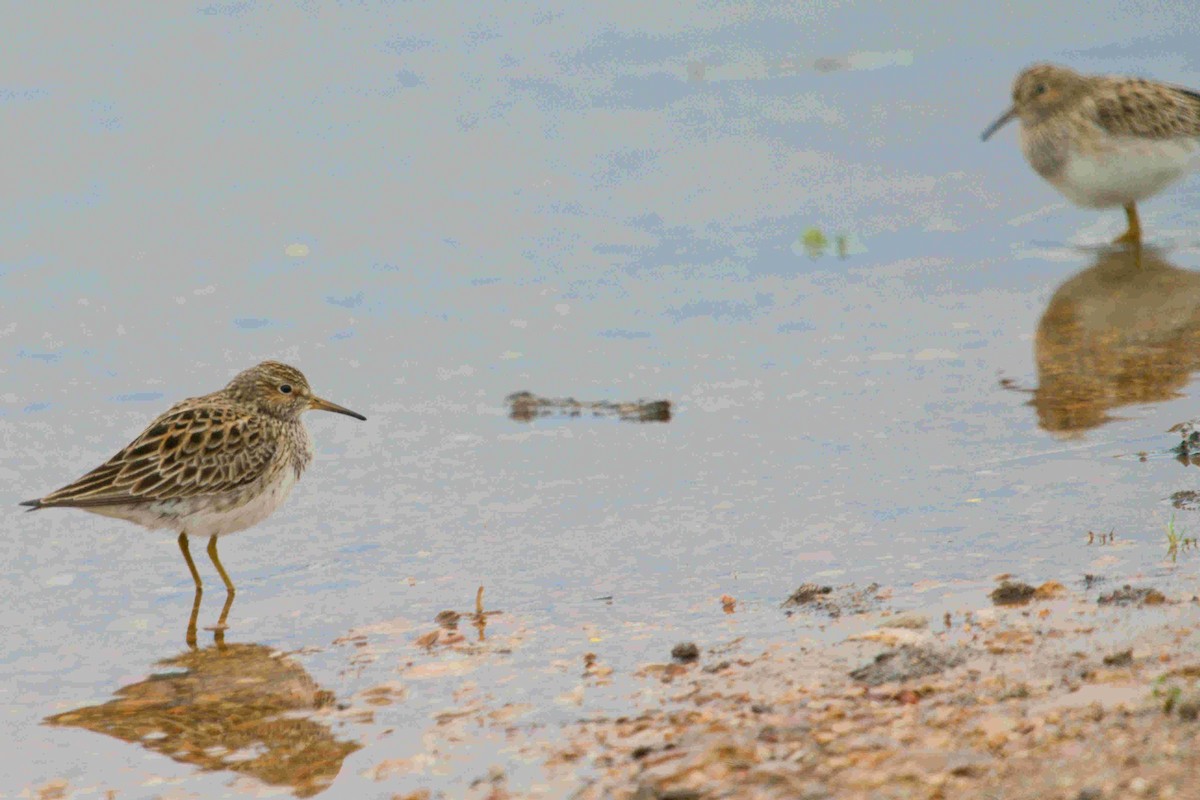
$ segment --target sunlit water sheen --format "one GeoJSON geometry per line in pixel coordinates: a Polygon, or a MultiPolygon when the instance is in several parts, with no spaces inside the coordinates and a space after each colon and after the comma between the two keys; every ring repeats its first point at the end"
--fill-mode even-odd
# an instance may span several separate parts
{"type": "MultiPolygon", "coordinates": [[[[1018,67],[1041,58],[1200,86],[1187,6],[1146,15],[1115,3],[1089,6],[1090,24],[1076,29],[1029,2],[1024,11],[973,2],[952,10],[738,6],[663,10],[632,4],[583,9],[371,8],[140,7],[135,18],[37,6],[0,12],[0,122],[4,127],[0,229],[0,474],[11,502],[0,544],[6,576],[0,623],[2,790],[13,795],[64,778],[76,796],[259,793],[267,785],[217,751],[188,758],[44,718],[110,703],[122,687],[221,685],[198,676],[143,683],[183,652],[192,585],[172,537],[72,511],[22,514],[15,504],[60,485],[110,456],[171,402],[221,387],[233,373],[267,357],[295,363],[320,393],[368,415],[368,423],[309,415],[318,457],[283,508],[256,529],[224,540],[221,555],[239,588],[225,640],[260,659],[282,650],[303,696],[287,708],[313,710],[313,740],[343,762],[325,797],[382,796],[427,785],[457,797],[491,765],[512,761],[502,732],[474,730],[471,749],[440,744],[435,714],[471,702],[528,705],[515,722],[548,739],[563,720],[627,709],[633,670],[686,638],[708,648],[742,637],[745,650],[816,633],[811,616],[785,616],[778,605],[800,582],[882,584],[895,608],[936,606],[947,592],[980,592],[1003,570],[1034,580],[1149,574],[1164,588],[1193,574],[1195,560],[1163,565],[1165,522],[1194,535],[1200,525],[1166,500],[1200,475],[1164,456],[1172,423],[1195,416],[1196,181],[1186,182],[1142,208],[1154,278],[1135,275],[1097,244],[1121,232],[1121,214],[1070,209],[1025,166],[1011,131],[982,146],[977,134],[1005,105],[1018,67]],[[670,399],[671,422],[638,424],[589,417],[512,421],[503,399],[517,390],[590,400],[670,399]],[[480,584],[492,616],[479,651],[424,650],[413,644],[443,609],[470,611],[480,584]],[[615,669],[612,682],[572,698],[587,651],[615,669]],[[386,704],[368,704],[361,692],[389,681],[404,687],[386,704]],[[1116,531],[1119,547],[1087,547],[1086,531],[1116,531]],[[1107,304],[1139,310],[1123,319],[1094,313],[1107,304]],[[384,775],[374,767],[438,750],[384,775]]],[[[201,627],[215,623],[224,597],[205,564],[201,627]]],[[[507,766],[514,789],[544,782],[537,763],[507,766]]],[[[199,718],[212,706],[183,704],[180,714],[199,718]]]]}

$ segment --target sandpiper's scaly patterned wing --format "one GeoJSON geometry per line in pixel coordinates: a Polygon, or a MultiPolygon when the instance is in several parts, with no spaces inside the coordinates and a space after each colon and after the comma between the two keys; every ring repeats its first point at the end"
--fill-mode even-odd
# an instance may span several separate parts
{"type": "Polygon", "coordinates": [[[1109,79],[1095,98],[1097,123],[1111,135],[1153,139],[1200,138],[1200,93],[1186,88],[1140,79],[1109,79]]]}
{"type": "Polygon", "coordinates": [[[145,503],[225,493],[254,482],[268,470],[280,445],[278,437],[271,435],[262,416],[233,406],[185,400],[162,415],[138,437],[107,462],[70,484],[40,499],[22,503],[36,508],[57,506],[82,507],[145,503]]]}

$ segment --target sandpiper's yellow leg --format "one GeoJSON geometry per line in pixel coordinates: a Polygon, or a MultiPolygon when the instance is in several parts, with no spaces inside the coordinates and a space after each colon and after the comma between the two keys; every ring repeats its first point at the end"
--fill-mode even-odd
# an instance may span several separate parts
{"type": "Polygon", "coordinates": [[[1113,244],[1140,244],[1141,240],[1141,229],[1135,203],[1131,203],[1124,206],[1128,221],[1128,227],[1127,231],[1115,240],[1113,244]]]}
{"type": "Polygon", "coordinates": [[[185,638],[187,645],[194,650],[197,645],[197,623],[203,590],[201,580],[196,567],[190,553],[187,534],[182,532],[178,539],[178,543],[195,583],[195,594],[185,638]]]}
{"type": "Polygon", "coordinates": [[[230,595],[234,594],[236,590],[220,561],[217,552],[217,536],[211,536],[207,551],[209,556],[221,577],[230,595]]]}
{"type": "Polygon", "coordinates": [[[227,597],[220,616],[216,626],[208,629],[214,631],[214,641],[221,648],[224,644],[224,631],[227,627],[226,620],[231,607],[236,590],[219,559],[217,551],[217,536],[213,535],[210,540],[207,550],[209,556],[221,577],[227,589],[227,597]]]}
{"type": "Polygon", "coordinates": [[[194,581],[198,593],[202,590],[202,583],[198,571],[190,554],[187,534],[184,532],[179,535],[178,543],[194,581]]]}

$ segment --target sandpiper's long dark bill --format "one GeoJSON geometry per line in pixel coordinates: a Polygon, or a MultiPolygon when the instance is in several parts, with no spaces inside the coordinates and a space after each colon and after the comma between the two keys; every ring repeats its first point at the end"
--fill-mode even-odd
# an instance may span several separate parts
{"type": "Polygon", "coordinates": [[[310,405],[310,409],[328,411],[341,414],[355,418],[362,421],[366,421],[366,417],[356,412],[334,403],[317,397],[312,397],[310,405]]]}
{"type": "Polygon", "coordinates": [[[985,129],[981,136],[981,141],[986,141],[997,131],[1009,122],[1016,118],[1016,109],[1014,107],[1009,109],[994,122],[985,129]]]}
{"type": "Polygon", "coordinates": [[[1131,77],[1083,75],[1060,65],[1038,64],[1025,69],[1015,79],[1012,91],[1013,105],[981,133],[985,141],[1012,119],[1021,121],[1021,149],[1032,168],[1076,205],[1095,208],[1124,207],[1129,227],[1117,242],[1140,243],[1142,233],[1135,203],[1153,196],[1200,165],[1200,92],[1172,85],[1131,77]]]}
{"type": "Polygon", "coordinates": [[[313,458],[313,446],[300,417],[307,410],[325,410],[365,420],[361,414],[316,396],[299,369],[269,360],[238,374],[223,390],[178,403],[154,421],[137,438],[109,460],[72,483],[41,498],[22,502],[34,510],[51,507],[71,507],[129,521],[151,529],[169,529],[179,533],[179,543],[198,590],[203,586],[188,549],[188,536],[209,537],[208,552],[230,593],[235,590],[217,556],[216,538],[254,526],[276,511],[313,458]]]}

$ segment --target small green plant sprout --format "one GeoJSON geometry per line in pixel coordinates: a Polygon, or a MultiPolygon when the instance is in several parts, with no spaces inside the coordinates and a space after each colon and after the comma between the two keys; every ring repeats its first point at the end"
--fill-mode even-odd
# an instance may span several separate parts
{"type": "Polygon", "coordinates": [[[1169,677],[1164,675],[1159,678],[1156,682],[1151,695],[1157,700],[1161,701],[1163,713],[1168,715],[1172,713],[1181,696],[1183,691],[1181,686],[1176,683],[1168,683],[1169,677]]]}
{"type": "Polygon", "coordinates": [[[839,259],[844,260],[852,256],[866,252],[866,248],[856,236],[845,232],[831,233],[814,225],[802,231],[791,245],[792,252],[796,255],[806,255],[814,261],[832,253],[839,259]]]}
{"type": "Polygon", "coordinates": [[[1180,549],[1186,550],[1196,545],[1196,537],[1184,537],[1175,527],[1175,519],[1173,513],[1166,527],[1167,547],[1167,556],[1174,562],[1180,549]]]}
{"type": "Polygon", "coordinates": [[[1176,530],[1174,523],[1176,518],[1172,515],[1166,527],[1166,532],[1169,549],[1173,550],[1177,549],[1182,542],[1182,538],[1176,530]]]}
{"type": "Polygon", "coordinates": [[[801,243],[804,250],[810,258],[815,259],[822,257],[825,253],[829,245],[829,241],[826,235],[819,228],[811,227],[802,234],[801,243]]]}

